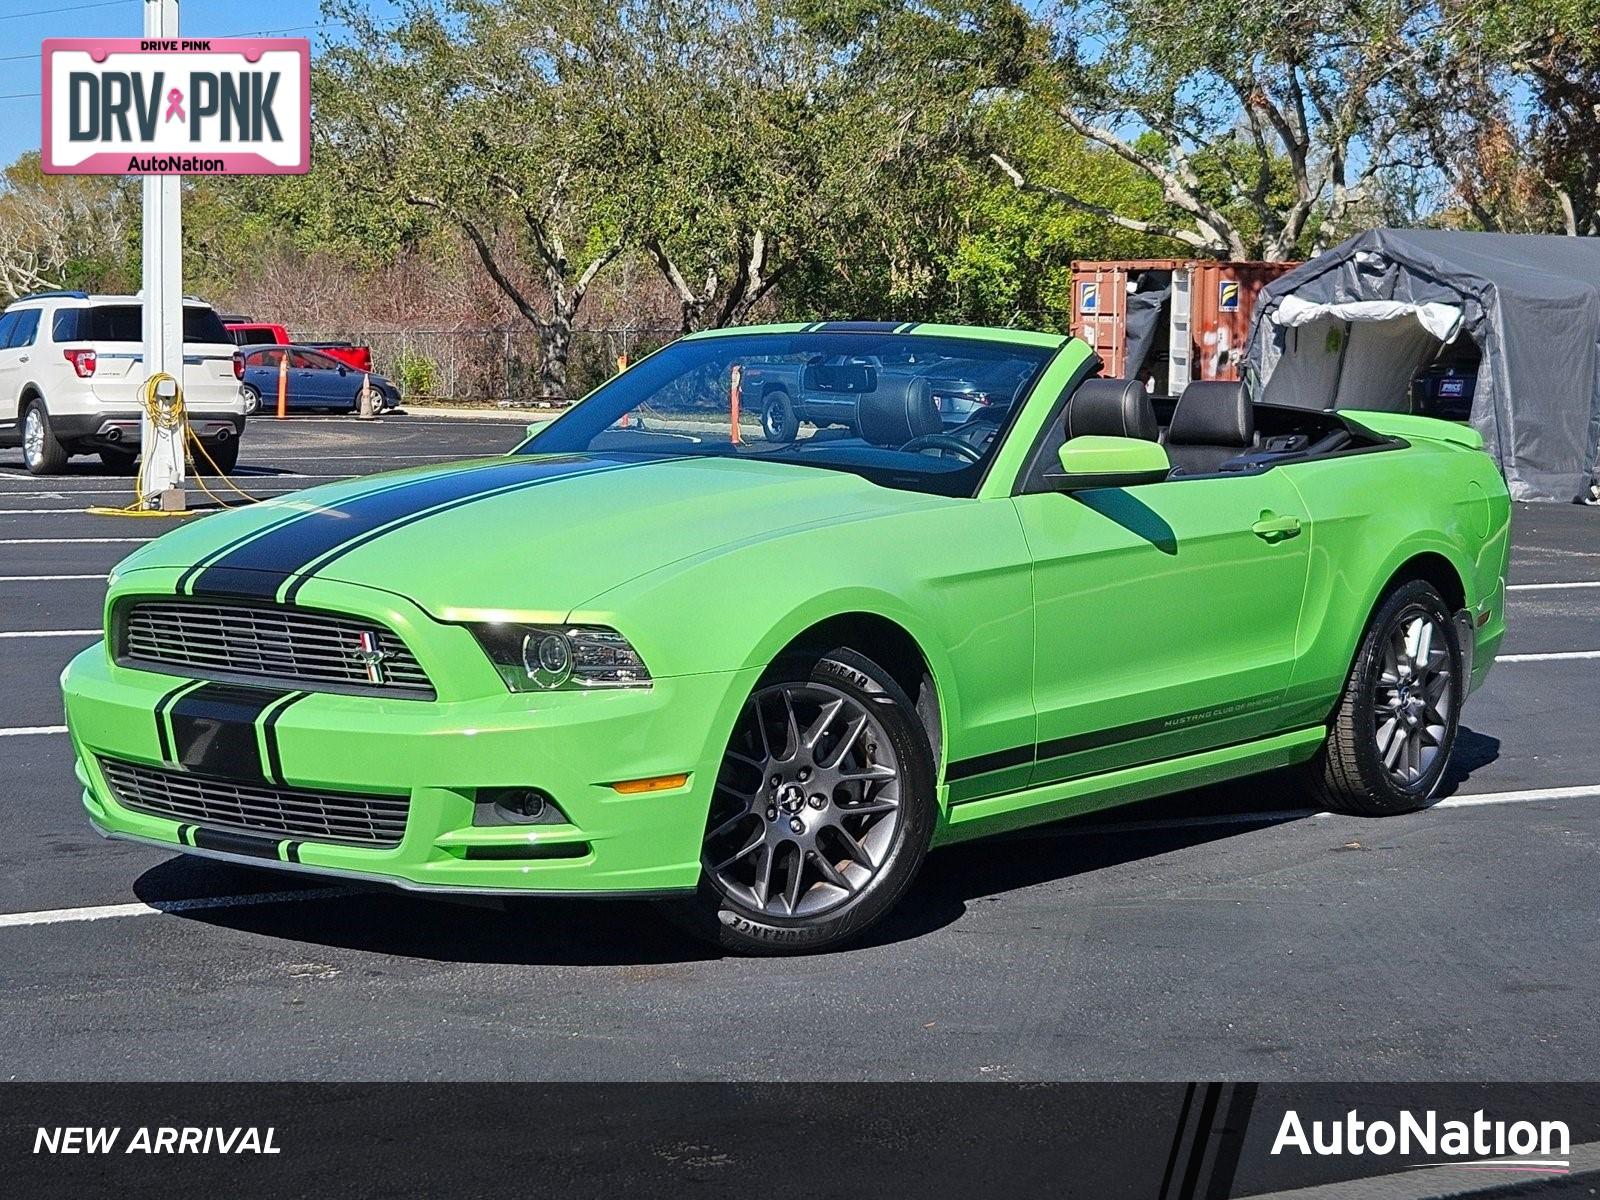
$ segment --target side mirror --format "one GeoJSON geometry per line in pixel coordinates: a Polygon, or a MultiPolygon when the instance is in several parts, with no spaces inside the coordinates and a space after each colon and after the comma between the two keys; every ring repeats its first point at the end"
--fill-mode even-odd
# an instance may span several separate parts
{"type": "Polygon", "coordinates": [[[1047,474],[1046,479],[1057,490],[1064,491],[1131,486],[1162,481],[1168,476],[1171,466],[1165,449],[1156,442],[1126,437],[1087,435],[1067,439],[1057,453],[1062,472],[1047,474]]]}
{"type": "Polygon", "coordinates": [[[349,373],[349,367],[345,365],[338,366],[338,373],[342,376],[347,376],[349,373]]]}
{"type": "Polygon", "coordinates": [[[530,438],[542,431],[550,422],[551,418],[548,418],[528,423],[525,430],[525,437],[530,438]]]}

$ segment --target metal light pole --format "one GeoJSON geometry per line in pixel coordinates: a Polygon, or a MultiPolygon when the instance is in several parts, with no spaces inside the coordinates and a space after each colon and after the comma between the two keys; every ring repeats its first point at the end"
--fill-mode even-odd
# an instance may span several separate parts
{"type": "MultiPolygon", "coordinates": [[[[143,177],[143,361],[146,377],[164,373],[182,383],[184,358],[182,262],[181,176],[151,174],[143,177]]],[[[158,428],[147,408],[141,419],[141,443],[143,458],[141,497],[145,508],[158,507],[168,489],[178,489],[166,506],[183,507],[184,461],[184,426],[158,428]]],[[[179,31],[179,0],[144,0],[144,36],[148,39],[177,39],[179,31]]]]}

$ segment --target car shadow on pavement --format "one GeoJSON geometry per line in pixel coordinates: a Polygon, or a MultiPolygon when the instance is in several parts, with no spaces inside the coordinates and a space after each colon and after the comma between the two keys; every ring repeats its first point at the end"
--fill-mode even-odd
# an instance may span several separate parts
{"type": "Polygon", "coordinates": [[[1457,792],[1471,777],[1473,773],[1490,765],[1498,759],[1501,744],[1498,738],[1477,732],[1464,725],[1458,729],[1449,768],[1435,794],[1435,799],[1443,799],[1457,792]]]}
{"type": "MultiPolygon", "coordinates": [[[[720,952],[682,934],[653,905],[638,901],[527,898],[468,900],[432,897],[178,855],[147,870],[133,885],[139,899],[158,908],[206,897],[335,890],[329,897],[176,909],[171,916],[219,928],[311,945],[446,962],[565,966],[647,966],[713,960],[720,952]]],[[[970,906],[1015,891],[1305,820],[1313,806],[1302,782],[1291,772],[1274,772],[1097,812],[934,852],[902,903],[855,948],[861,951],[923,937],[959,920],[970,906]]],[[[1457,757],[1441,794],[1449,794],[1498,755],[1499,740],[1463,727],[1457,757]]]]}

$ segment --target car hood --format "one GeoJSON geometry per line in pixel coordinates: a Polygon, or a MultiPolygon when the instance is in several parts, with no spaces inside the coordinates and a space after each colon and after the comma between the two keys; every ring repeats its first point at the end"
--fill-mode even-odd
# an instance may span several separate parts
{"type": "Polygon", "coordinates": [[[155,567],[184,569],[180,588],[194,593],[290,599],[311,576],[373,587],[404,595],[441,620],[460,620],[492,613],[563,616],[595,596],[681,559],[806,526],[937,501],[933,496],[881,487],[847,472],[743,458],[646,457],[635,455],[518,455],[377,475],[316,488],[196,522],[157,539],[124,562],[118,572],[155,567]]]}

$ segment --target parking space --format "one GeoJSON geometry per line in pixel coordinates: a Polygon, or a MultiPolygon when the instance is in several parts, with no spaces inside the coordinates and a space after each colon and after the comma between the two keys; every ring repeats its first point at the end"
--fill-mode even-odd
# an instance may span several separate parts
{"type": "MultiPolygon", "coordinates": [[[[1592,963],[1600,933],[1600,719],[1600,511],[1565,505],[1518,506],[1506,661],[1467,708],[1458,764],[1444,803],[1424,813],[1377,822],[1315,814],[1289,779],[1260,777],[934,855],[910,899],[865,946],[834,955],[779,961],[723,960],[672,932],[646,905],[622,902],[448,903],[193,860],[97,838],[81,816],[55,681],[67,658],[96,639],[106,570],[164,523],[83,515],[88,504],[125,502],[129,482],[88,465],[50,481],[27,477],[16,451],[0,451],[0,768],[6,783],[0,827],[0,1057],[14,1078],[690,1078],[741,1079],[1292,1078],[1572,1078],[1600,1072],[1592,963]]],[[[257,494],[507,448],[521,438],[522,420],[454,421],[389,417],[374,425],[343,417],[251,423],[237,482],[257,494]]]]}

